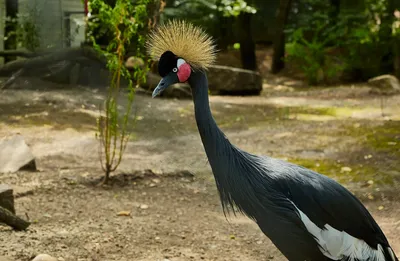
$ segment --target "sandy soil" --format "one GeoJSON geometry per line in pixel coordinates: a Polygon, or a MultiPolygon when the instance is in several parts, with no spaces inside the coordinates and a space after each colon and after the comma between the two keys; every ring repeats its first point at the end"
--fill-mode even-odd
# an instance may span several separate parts
{"type": "MultiPolygon", "coordinates": [[[[47,253],[61,260],[139,260],[143,261],[170,260],[246,261],[255,260],[285,260],[279,252],[247,217],[224,217],[211,173],[197,132],[190,100],[156,99],[138,95],[136,101],[138,121],[121,166],[115,174],[112,185],[107,187],[95,186],[102,174],[98,160],[98,145],[95,139],[95,117],[103,96],[100,90],[74,89],[46,90],[41,82],[33,82],[28,90],[6,90],[0,94],[0,137],[21,133],[36,155],[39,172],[22,172],[0,175],[0,182],[14,186],[17,195],[16,206],[18,214],[33,222],[27,232],[14,232],[6,227],[0,227],[0,254],[21,261],[29,260],[39,253],[47,253]],[[128,216],[116,215],[122,211],[129,212],[128,216]]],[[[363,200],[383,229],[396,252],[400,255],[400,206],[398,193],[400,176],[399,156],[400,132],[386,130],[400,129],[400,96],[385,97],[384,118],[381,114],[381,98],[371,94],[369,88],[362,86],[349,86],[309,90],[296,88],[296,83],[287,79],[270,79],[260,97],[211,97],[211,104],[216,120],[233,143],[248,151],[310,164],[316,168],[326,166],[323,172],[340,180],[363,200]],[[379,149],[372,147],[368,139],[370,132],[377,137],[387,136],[393,147],[379,149]],[[354,171],[342,173],[343,167],[350,167],[354,171]],[[371,186],[364,185],[371,180],[375,183],[371,186]]]]}

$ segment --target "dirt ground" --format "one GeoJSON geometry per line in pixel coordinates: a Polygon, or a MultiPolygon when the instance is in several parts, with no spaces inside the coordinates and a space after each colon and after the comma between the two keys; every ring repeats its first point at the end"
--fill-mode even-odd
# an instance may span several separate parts
{"type": "MultiPolygon", "coordinates": [[[[21,133],[31,147],[37,161],[39,172],[22,172],[0,175],[0,182],[14,186],[16,195],[16,208],[19,215],[29,219],[32,223],[27,232],[14,232],[6,227],[0,227],[0,255],[23,261],[28,260],[40,253],[47,253],[61,260],[120,260],[161,261],[200,260],[215,261],[286,260],[250,219],[243,217],[224,217],[212,175],[196,128],[192,100],[155,99],[142,95],[136,97],[138,121],[121,166],[114,175],[113,184],[107,187],[95,186],[102,175],[98,160],[98,144],[95,138],[95,118],[103,96],[102,91],[65,87],[50,91],[41,81],[26,80],[26,90],[15,89],[2,91],[0,97],[0,137],[21,133]],[[122,211],[130,212],[128,216],[116,215],[122,211]]],[[[362,199],[386,234],[395,251],[400,255],[400,206],[398,193],[400,177],[400,95],[380,98],[365,86],[344,86],[333,88],[301,88],[297,82],[282,78],[272,78],[265,83],[262,95],[255,97],[211,97],[211,106],[217,122],[232,142],[247,151],[286,159],[314,169],[338,179],[362,199]]]]}

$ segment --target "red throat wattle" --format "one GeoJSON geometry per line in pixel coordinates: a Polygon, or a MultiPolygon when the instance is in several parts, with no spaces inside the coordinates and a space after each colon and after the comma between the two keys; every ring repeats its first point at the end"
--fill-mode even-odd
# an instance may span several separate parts
{"type": "Polygon", "coordinates": [[[187,81],[190,76],[191,72],[191,69],[189,64],[187,63],[183,63],[178,69],[177,75],[180,82],[182,83],[187,81]]]}

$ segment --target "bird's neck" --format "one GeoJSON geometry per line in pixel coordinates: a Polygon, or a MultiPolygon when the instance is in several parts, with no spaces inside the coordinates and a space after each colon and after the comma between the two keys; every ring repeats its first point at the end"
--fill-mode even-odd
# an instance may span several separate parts
{"type": "Polygon", "coordinates": [[[214,172],[218,169],[218,162],[222,163],[225,159],[229,157],[228,152],[232,150],[232,146],[224,134],[218,127],[212,115],[209,104],[208,85],[207,75],[201,71],[192,72],[192,75],[189,81],[192,91],[195,113],[195,117],[204,148],[211,166],[214,172]]]}
{"type": "Polygon", "coordinates": [[[198,128],[206,154],[214,175],[224,212],[231,210],[235,211],[234,204],[242,211],[254,217],[255,210],[252,204],[248,204],[244,199],[251,198],[256,198],[251,189],[243,190],[243,187],[251,188],[252,184],[249,184],[249,179],[246,175],[258,175],[260,168],[257,164],[257,157],[243,151],[231,144],[224,134],[218,127],[213,117],[210,109],[208,91],[208,83],[207,78],[204,72],[196,72],[190,77],[189,82],[192,92],[195,110],[195,116],[198,128]]]}

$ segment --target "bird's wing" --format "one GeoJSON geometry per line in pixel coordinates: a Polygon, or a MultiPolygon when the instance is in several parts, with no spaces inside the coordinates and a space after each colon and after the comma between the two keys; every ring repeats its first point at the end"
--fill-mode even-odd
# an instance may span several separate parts
{"type": "Polygon", "coordinates": [[[390,260],[397,261],[393,253],[385,236],[370,214],[357,198],[346,189],[335,181],[327,177],[302,167],[292,164],[285,164],[284,171],[275,180],[278,189],[295,207],[302,222],[309,233],[313,235],[324,255],[334,260],[339,260],[342,258],[347,258],[351,260],[365,260],[390,260]]]}

